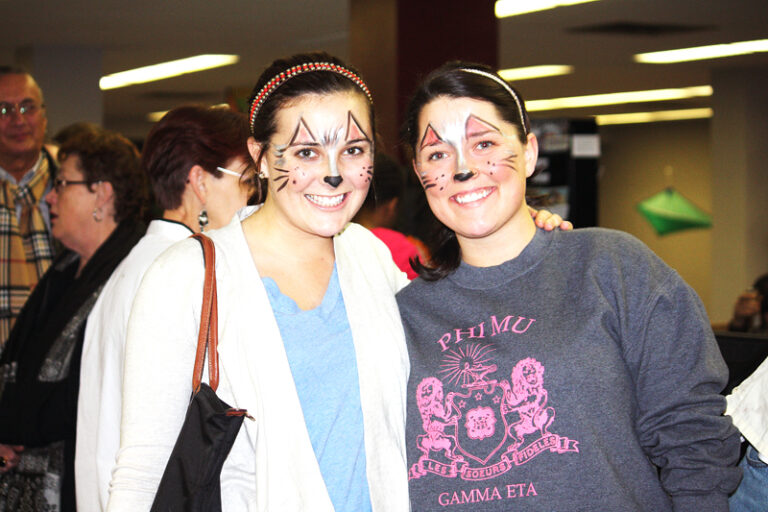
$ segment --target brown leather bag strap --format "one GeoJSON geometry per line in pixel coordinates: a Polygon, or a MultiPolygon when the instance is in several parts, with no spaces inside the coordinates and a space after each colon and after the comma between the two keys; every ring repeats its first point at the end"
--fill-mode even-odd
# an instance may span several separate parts
{"type": "Polygon", "coordinates": [[[191,235],[201,243],[204,255],[205,265],[205,275],[198,341],[193,376],[193,390],[197,393],[202,379],[204,362],[207,350],[209,365],[209,386],[215,391],[218,386],[219,375],[218,368],[218,354],[217,350],[218,340],[218,317],[216,280],[215,269],[215,248],[211,239],[202,233],[191,235]]]}

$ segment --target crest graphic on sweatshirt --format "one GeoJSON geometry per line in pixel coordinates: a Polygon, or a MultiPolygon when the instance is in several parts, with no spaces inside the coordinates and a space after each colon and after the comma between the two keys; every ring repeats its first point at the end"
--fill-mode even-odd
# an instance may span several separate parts
{"type": "Polygon", "coordinates": [[[493,349],[485,346],[473,344],[448,352],[442,363],[443,380],[433,376],[426,377],[417,385],[416,396],[424,433],[416,438],[417,447],[422,453],[417,463],[410,468],[410,479],[419,478],[429,473],[451,478],[460,477],[465,480],[478,481],[496,477],[519,465],[525,464],[545,452],[560,454],[578,451],[578,441],[550,432],[550,428],[555,420],[555,409],[549,404],[547,391],[544,387],[544,366],[536,359],[528,357],[517,362],[511,370],[509,381],[489,378],[499,370],[491,356],[493,349]]]}

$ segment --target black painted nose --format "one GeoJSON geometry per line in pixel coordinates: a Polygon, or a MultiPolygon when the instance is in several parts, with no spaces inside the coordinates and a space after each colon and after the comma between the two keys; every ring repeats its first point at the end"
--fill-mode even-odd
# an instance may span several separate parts
{"type": "Polygon", "coordinates": [[[462,182],[466,181],[472,178],[476,173],[472,171],[466,171],[464,172],[456,173],[453,178],[455,181],[462,182]]]}
{"type": "Polygon", "coordinates": [[[324,176],[324,181],[330,185],[335,188],[339,186],[343,180],[344,179],[340,176],[326,176],[325,178],[324,176]]]}

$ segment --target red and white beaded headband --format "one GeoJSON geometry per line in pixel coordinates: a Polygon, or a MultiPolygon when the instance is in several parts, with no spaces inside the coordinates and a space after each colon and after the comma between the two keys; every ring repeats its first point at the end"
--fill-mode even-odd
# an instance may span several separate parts
{"type": "Polygon", "coordinates": [[[326,62],[311,62],[294,66],[278,74],[265,84],[253,100],[250,111],[250,124],[251,132],[253,132],[256,115],[270,94],[291,78],[298,75],[310,72],[319,71],[329,71],[343,76],[347,78],[357,85],[366,95],[371,103],[373,102],[371,94],[366,85],[361,78],[350,70],[342,66],[326,62]]]}
{"type": "Polygon", "coordinates": [[[527,130],[524,118],[520,99],[513,89],[502,79],[496,75],[482,70],[471,68],[458,68],[462,71],[486,77],[496,82],[500,85],[505,88],[508,93],[512,96],[516,104],[519,115],[524,136],[528,136],[528,130],[527,130]]]}

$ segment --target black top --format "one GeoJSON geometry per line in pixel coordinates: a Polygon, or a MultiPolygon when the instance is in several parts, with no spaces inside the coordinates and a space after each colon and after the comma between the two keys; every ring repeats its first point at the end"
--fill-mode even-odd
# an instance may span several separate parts
{"type": "Polygon", "coordinates": [[[74,451],[81,354],[87,317],[103,286],[115,268],[144,234],[146,228],[143,224],[123,220],[97,251],[76,278],[80,257],[68,249],[58,256],[35,288],[18,317],[0,357],[0,443],[20,445],[30,448],[45,446],[58,441],[64,441],[64,479],[62,485],[62,510],[74,510],[74,451]]]}

